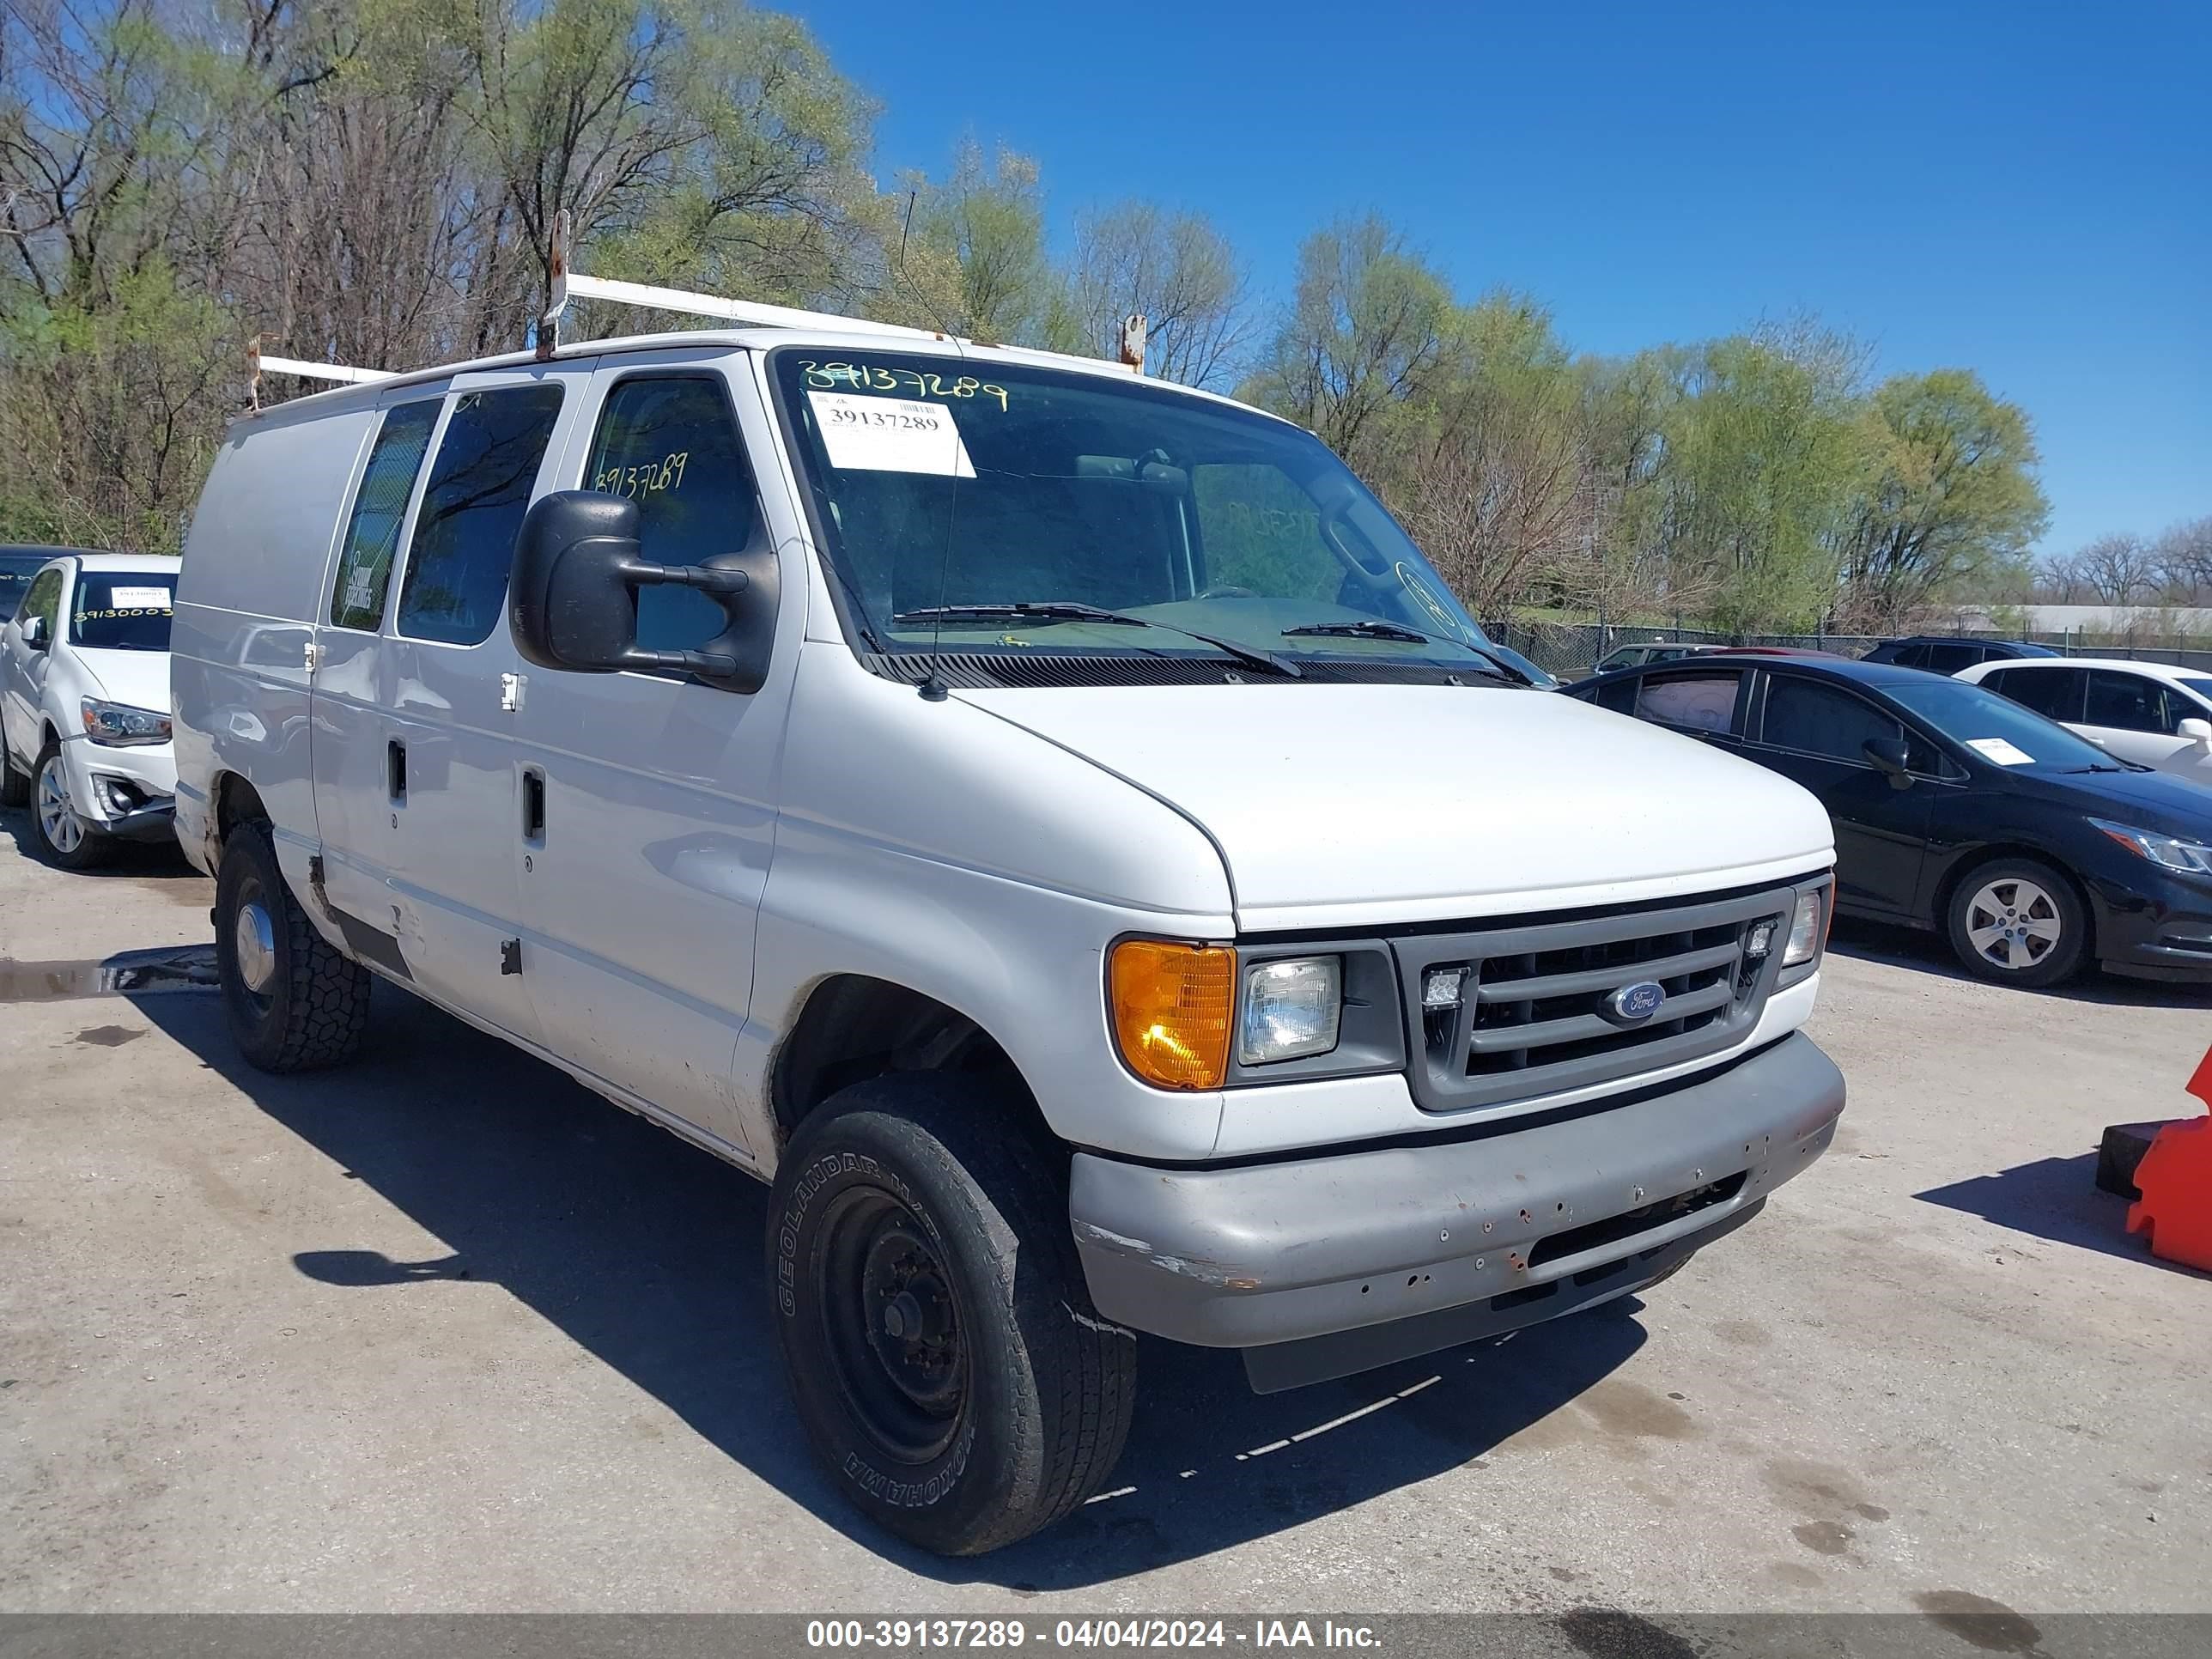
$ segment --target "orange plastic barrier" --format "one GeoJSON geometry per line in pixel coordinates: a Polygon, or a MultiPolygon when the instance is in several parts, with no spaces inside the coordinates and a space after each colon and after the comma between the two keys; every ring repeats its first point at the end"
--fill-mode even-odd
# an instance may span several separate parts
{"type": "MultiPolygon", "coordinates": [[[[2129,1233],[2143,1233],[2153,1255],[2212,1273],[2212,1116],[2168,1124],[2154,1139],[2136,1170],[2135,1182],[2142,1198],[2130,1206],[2127,1224],[2129,1233]]],[[[2212,1051],[2209,1051],[2187,1086],[2188,1091],[2212,1106],[2212,1051]]]]}

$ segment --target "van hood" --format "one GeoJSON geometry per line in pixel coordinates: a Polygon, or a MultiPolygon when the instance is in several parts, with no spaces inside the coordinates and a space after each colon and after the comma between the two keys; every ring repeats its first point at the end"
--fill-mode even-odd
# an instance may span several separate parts
{"type": "Polygon", "coordinates": [[[1832,832],[1825,808],[1798,784],[1706,744],[1557,694],[1505,688],[1271,684],[1201,686],[961,690],[952,695],[1083,757],[1176,808],[1211,835],[1227,864],[1240,927],[1249,931],[1368,927],[1663,898],[1796,877],[1832,864],[1832,832]]]}
{"type": "Polygon", "coordinates": [[[98,687],[94,694],[106,700],[162,713],[171,712],[170,658],[167,651],[108,649],[74,647],[73,653],[84,672],[98,687]]]}

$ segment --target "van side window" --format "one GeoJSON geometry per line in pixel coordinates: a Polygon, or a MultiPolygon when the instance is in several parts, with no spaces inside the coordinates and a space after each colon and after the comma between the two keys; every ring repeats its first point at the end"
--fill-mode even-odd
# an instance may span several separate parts
{"type": "MultiPolygon", "coordinates": [[[[639,507],[641,556],[653,562],[687,566],[745,549],[753,538],[760,518],[756,487],[722,386],[715,377],[650,376],[621,381],[610,392],[601,414],[583,480],[588,489],[634,500],[639,507]]],[[[637,643],[647,649],[695,649],[720,632],[726,624],[721,608],[695,589],[664,585],[637,589],[637,643]]]]}
{"type": "Polygon", "coordinates": [[[438,415],[441,400],[434,398],[398,405],[387,410],[367,463],[349,518],[333,586],[329,620],[334,627],[374,632],[380,624],[400,527],[438,415]]]}
{"type": "Polygon", "coordinates": [[[562,390],[558,385],[541,384],[463,393],[457,398],[431,471],[412,540],[398,613],[398,631],[407,637],[468,645],[489,639],[501,611],[519,530],[558,412],[562,390]]]}

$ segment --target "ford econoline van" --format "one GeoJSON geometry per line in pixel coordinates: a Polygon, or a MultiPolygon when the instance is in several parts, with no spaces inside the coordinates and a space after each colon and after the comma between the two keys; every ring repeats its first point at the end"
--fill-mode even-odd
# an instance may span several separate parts
{"type": "Polygon", "coordinates": [[[1334,1377],[1583,1310],[1650,1285],[1743,1222],[1827,1146],[1844,1100],[1838,1072],[1807,1037],[1829,913],[1831,824],[1799,787],[1699,742],[1521,684],[1390,515],[1319,441],[1283,419],[1122,368],[850,321],[726,307],[719,330],[583,343],[358,382],[242,416],[231,428],[191,523],[173,627],[178,833],[214,877],[223,1006],[246,1057],[276,1072],[337,1064],[360,1042],[374,980],[392,981],[772,1185],[764,1267],[797,1414],[836,1485],[885,1528],[936,1551],[972,1554],[1028,1535],[1100,1488],[1130,1425],[1141,1337],[1237,1349],[1261,1391],[1334,1377]]]}

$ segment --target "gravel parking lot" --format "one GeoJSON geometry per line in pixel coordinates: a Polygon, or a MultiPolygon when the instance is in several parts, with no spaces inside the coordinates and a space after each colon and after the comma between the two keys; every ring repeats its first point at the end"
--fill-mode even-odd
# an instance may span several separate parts
{"type": "Polygon", "coordinates": [[[1040,1539],[980,1561],[946,1564],[907,1551],[853,1518],[812,1470],[787,1402],[761,1295],[762,1191],[550,1070],[382,986],[364,1060],[327,1077],[272,1080],[234,1060],[214,998],[195,990],[95,994],[98,970],[48,967],[208,940],[210,884],[167,854],[139,854],[106,875],[63,877],[30,862],[22,815],[1,816],[0,1014],[0,1610],[1257,1610],[1720,1609],[2071,1612],[2212,1609],[2212,1279],[2152,1261],[2091,1180],[2102,1124],[2195,1109],[2179,1091],[2212,1035],[2204,994],[2100,980],[2050,996],[1992,989],[1955,976],[1931,943],[1864,929],[1838,934],[1814,1031],[1849,1077],[1853,1097],[1834,1151],[1754,1222],[1638,1304],[1356,1380],[1255,1399],[1233,1357],[1149,1344],[1143,1409],[1115,1490],[1040,1539]]]}

